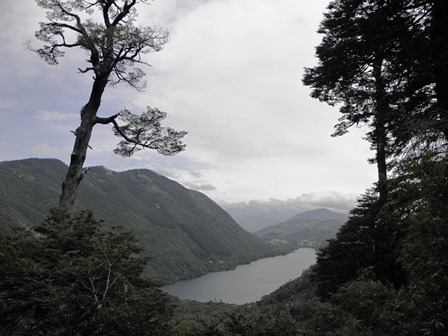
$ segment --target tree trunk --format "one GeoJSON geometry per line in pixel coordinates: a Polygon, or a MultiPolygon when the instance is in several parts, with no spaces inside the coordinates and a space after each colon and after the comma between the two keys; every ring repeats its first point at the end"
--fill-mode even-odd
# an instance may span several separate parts
{"type": "Polygon", "coordinates": [[[373,70],[373,74],[375,82],[375,101],[376,105],[375,107],[374,136],[374,140],[376,144],[376,158],[378,177],[378,182],[379,202],[381,205],[385,203],[387,199],[387,162],[386,164],[387,155],[386,151],[387,145],[386,124],[388,108],[386,97],[382,71],[383,58],[378,56],[374,62],[373,70]]]}
{"type": "Polygon", "coordinates": [[[95,79],[92,89],[89,101],[81,110],[81,125],[76,129],[75,134],[76,138],[71,157],[66,177],[62,185],[62,191],[60,197],[59,206],[70,211],[73,209],[79,184],[83,178],[83,167],[86,157],[93,128],[96,123],[96,115],[101,103],[101,99],[107,82],[107,78],[103,78],[95,79]]]}

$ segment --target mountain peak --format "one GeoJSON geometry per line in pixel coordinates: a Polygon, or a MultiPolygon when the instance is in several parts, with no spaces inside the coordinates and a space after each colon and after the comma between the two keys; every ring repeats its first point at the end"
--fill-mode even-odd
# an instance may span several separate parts
{"type": "Polygon", "coordinates": [[[330,210],[326,208],[317,208],[319,209],[312,210],[297,214],[288,220],[289,221],[308,219],[317,220],[334,220],[347,221],[348,217],[348,215],[346,214],[338,213],[330,210]]]}

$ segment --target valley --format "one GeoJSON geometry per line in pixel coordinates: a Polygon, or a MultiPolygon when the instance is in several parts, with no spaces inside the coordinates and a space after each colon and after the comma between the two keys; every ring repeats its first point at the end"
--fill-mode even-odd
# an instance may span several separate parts
{"type": "MultiPolygon", "coordinates": [[[[177,183],[149,170],[140,169],[117,173],[102,167],[89,167],[79,189],[77,209],[93,209],[98,217],[103,220],[106,227],[120,226],[136,234],[143,249],[143,254],[151,258],[145,270],[146,275],[166,283],[172,283],[178,280],[196,277],[212,271],[228,270],[261,258],[287,253],[293,250],[293,246],[278,244],[272,244],[244,230],[221,208],[204,194],[185,188],[177,183]]],[[[28,159],[0,163],[0,214],[0,227],[3,232],[11,234],[15,228],[31,228],[44,219],[49,208],[56,204],[60,189],[60,185],[67,168],[61,161],[49,159],[28,159]]]]}
{"type": "MultiPolygon", "coordinates": [[[[237,265],[246,264],[262,258],[288,254],[299,247],[308,247],[317,248],[327,239],[331,238],[336,227],[342,224],[338,221],[321,221],[323,214],[338,219],[338,214],[330,211],[320,210],[297,217],[293,217],[285,222],[266,227],[262,230],[252,234],[240,227],[227,212],[202,193],[188,189],[173,181],[149,170],[144,169],[121,172],[114,172],[102,167],[89,167],[80,186],[77,209],[92,209],[107,227],[120,226],[136,234],[143,249],[143,254],[151,258],[145,270],[146,275],[168,284],[181,280],[195,278],[210,272],[222,271],[234,269],[237,265]],[[311,215],[315,216],[311,220],[303,218],[311,215]]],[[[28,159],[0,163],[0,187],[2,191],[0,195],[0,228],[2,232],[11,234],[15,228],[31,228],[44,219],[49,208],[56,204],[62,178],[66,170],[66,165],[60,161],[51,159],[28,159]]]]}

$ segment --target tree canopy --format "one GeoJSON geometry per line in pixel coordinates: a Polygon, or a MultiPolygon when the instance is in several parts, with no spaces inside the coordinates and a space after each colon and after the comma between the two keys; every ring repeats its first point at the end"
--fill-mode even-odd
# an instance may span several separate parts
{"type": "Polygon", "coordinates": [[[343,134],[352,125],[365,122],[370,128],[367,137],[376,151],[376,160],[379,172],[379,181],[375,188],[362,197],[347,222],[328,246],[320,251],[314,274],[318,296],[335,304],[362,323],[356,329],[359,335],[445,335],[448,324],[447,267],[445,254],[447,241],[446,221],[447,177],[447,152],[446,121],[448,110],[445,101],[448,91],[441,67],[446,61],[448,38],[447,26],[441,24],[441,17],[447,10],[447,1],[396,1],[336,0],[331,2],[320,29],[324,37],[316,52],[319,62],[317,66],[306,70],[304,83],[313,87],[312,96],[330,104],[339,105],[343,116],[336,128],[336,134],[343,134]],[[382,144],[385,149],[382,168],[379,153],[382,144]],[[382,184],[381,172],[388,177],[382,184]]]}
{"type": "Polygon", "coordinates": [[[142,58],[142,54],[160,51],[168,41],[168,31],[146,27],[136,26],[137,10],[135,6],[140,3],[147,3],[147,1],[107,0],[94,1],[78,0],[35,0],[38,5],[47,10],[47,22],[40,22],[40,29],[36,33],[36,38],[46,44],[35,51],[50,65],[58,64],[58,58],[63,57],[67,48],[83,48],[90,57],[87,61],[91,65],[79,68],[82,73],[93,72],[96,80],[101,78],[114,84],[123,81],[132,86],[137,88],[145,74],[138,64],[147,64],[142,58]],[[99,22],[93,20],[99,15],[103,19],[99,22]]]}
{"type": "Polygon", "coordinates": [[[2,266],[0,270],[0,330],[2,335],[38,335],[42,334],[61,335],[167,335],[171,314],[169,299],[150,279],[140,276],[148,259],[137,256],[140,250],[134,235],[116,228],[107,231],[102,227],[102,223],[89,211],[70,214],[64,209],[53,209],[45,220],[33,231],[23,232],[14,237],[0,236],[0,255],[2,266]]]}
{"type": "Polygon", "coordinates": [[[36,38],[44,43],[42,47],[33,50],[45,61],[52,66],[58,64],[58,59],[64,56],[67,49],[80,48],[88,54],[87,64],[77,68],[82,73],[93,73],[93,83],[89,99],[82,109],[80,126],[73,132],[76,137],[67,174],[62,189],[59,206],[71,209],[74,204],[78,186],[83,177],[82,169],[85,161],[93,128],[96,124],[112,124],[116,135],[122,138],[114,152],[119,155],[130,156],[138,150],[144,148],[155,149],[160,153],[166,155],[174,155],[185,148],[181,141],[187,132],[182,131],[178,132],[170,128],[161,127],[160,121],[166,117],[166,113],[156,108],[148,107],[146,112],[139,116],[132,114],[128,109],[105,118],[97,116],[103,94],[107,85],[115,85],[123,82],[137,89],[143,89],[146,84],[143,80],[145,73],[140,66],[149,64],[143,58],[144,54],[160,51],[168,41],[168,34],[166,30],[137,25],[137,6],[147,4],[145,0],[100,0],[96,1],[78,0],[35,0],[38,5],[47,10],[47,22],[40,22],[40,28],[36,33],[36,38]],[[119,119],[129,123],[124,125],[117,124],[119,119]]]}
{"type": "MultiPolygon", "coordinates": [[[[331,105],[339,105],[342,115],[333,135],[344,135],[352,125],[364,124],[369,127],[366,137],[375,151],[373,162],[377,163],[378,177],[378,189],[381,203],[387,198],[387,186],[388,162],[392,155],[400,151],[402,144],[397,139],[403,140],[402,131],[403,112],[405,104],[414,106],[419,104],[427,107],[434,92],[422,91],[415,103],[415,93],[407,94],[406,89],[411,76],[416,74],[403,71],[403,67],[407,62],[409,45],[423,44],[421,34],[415,34],[412,28],[412,15],[402,7],[398,1],[332,1],[318,31],[324,35],[321,43],[316,49],[316,55],[320,62],[315,68],[306,68],[303,83],[313,88],[311,96],[331,105]]],[[[414,59],[414,63],[424,64],[423,59],[414,59]]]]}

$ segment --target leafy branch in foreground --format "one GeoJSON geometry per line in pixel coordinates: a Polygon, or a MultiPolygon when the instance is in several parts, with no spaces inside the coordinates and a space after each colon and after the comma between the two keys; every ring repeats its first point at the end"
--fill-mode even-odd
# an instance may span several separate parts
{"type": "Polygon", "coordinates": [[[113,152],[124,157],[130,157],[137,151],[146,148],[155,150],[161,154],[169,156],[173,155],[185,149],[185,144],[182,144],[181,139],[188,133],[185,131],[176,131],[170,127],[161,127],[161,121],[166,118],[167,113],[163,112],[156,108],[152,108],[148,106],[146,111],[140,115],[136,115],[125,109],[118,114],[118,119],[126,123],[120,126],[114,118],[112,121],[115,135],[124,139],[120,141],[113,152]]]}

